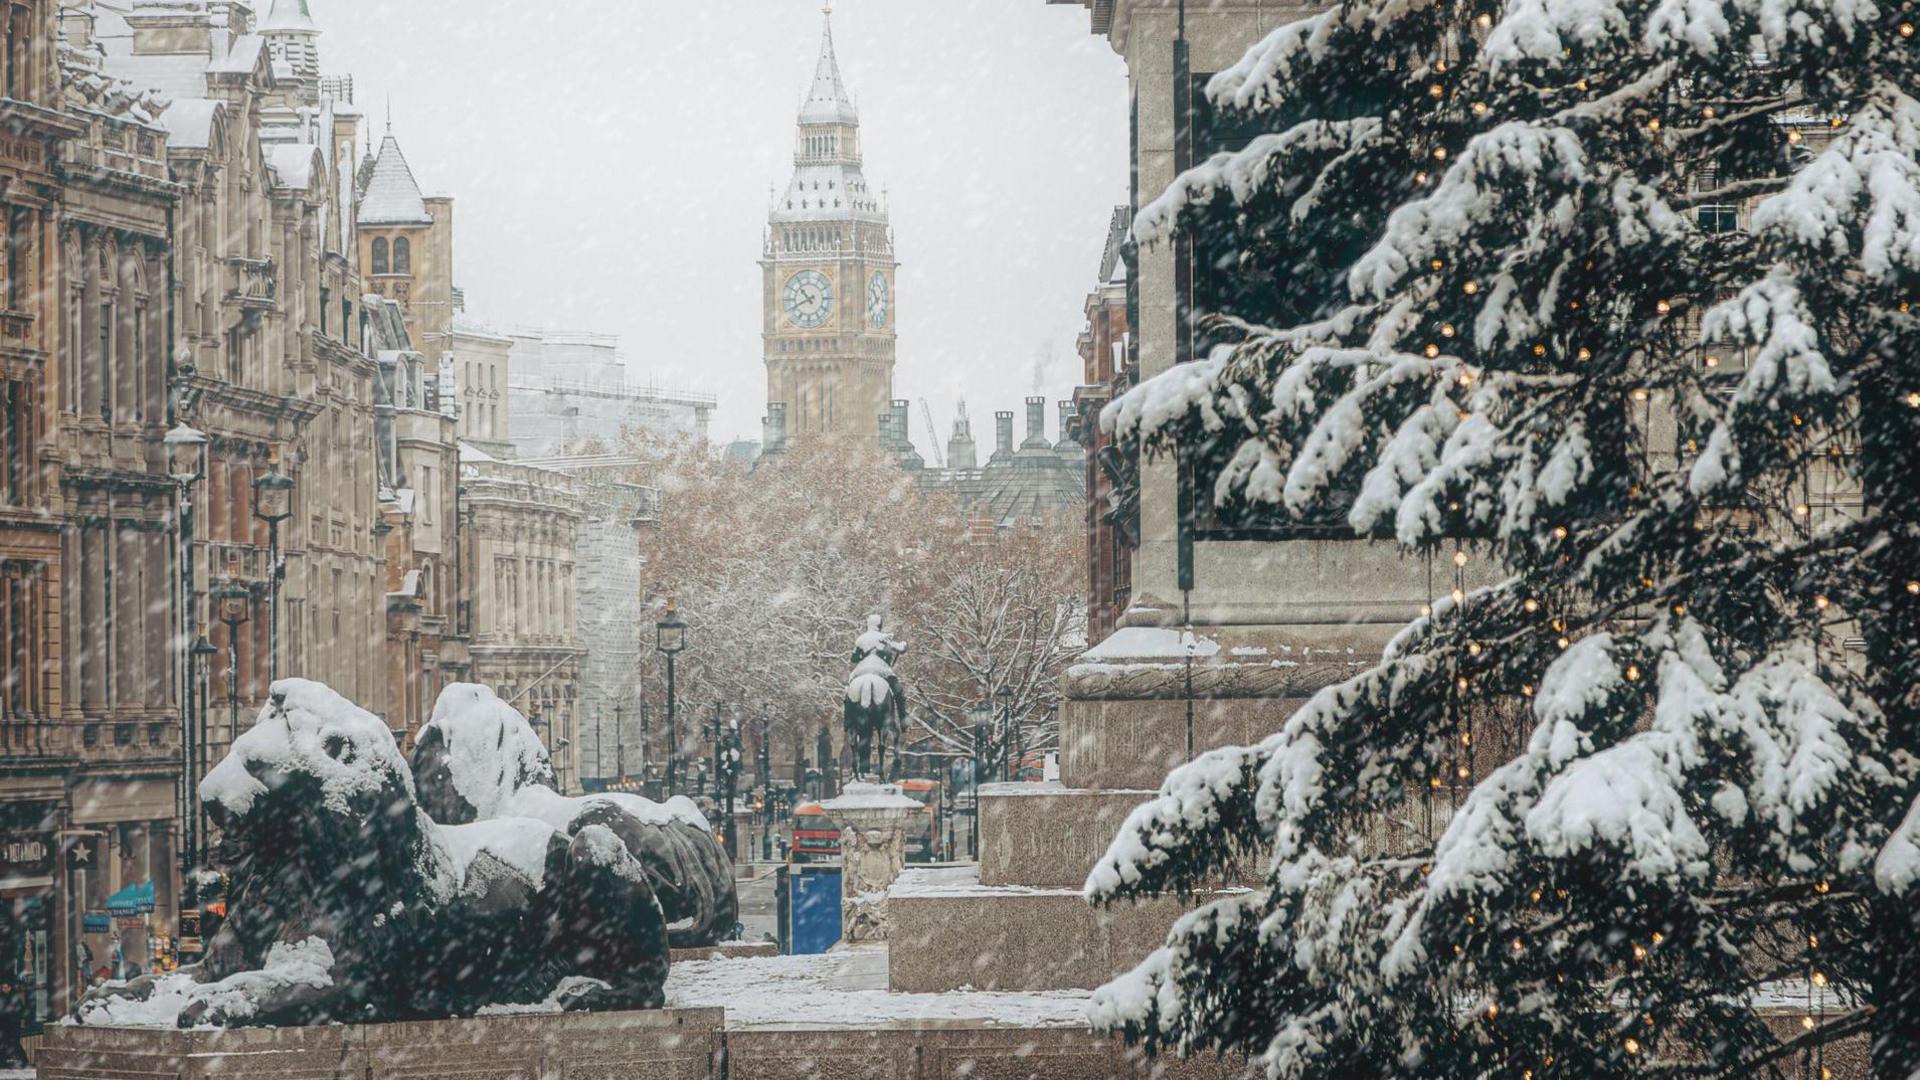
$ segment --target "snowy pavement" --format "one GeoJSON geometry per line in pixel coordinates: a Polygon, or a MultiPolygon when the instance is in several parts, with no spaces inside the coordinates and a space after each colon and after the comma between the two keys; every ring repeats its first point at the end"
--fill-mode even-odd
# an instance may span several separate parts
{"type": "Polygon", "coordinates": [[[938,994],[902,994],[887,991],[887,953],[884,944],[819,955],[685,962],[672,966],[666,989],[669,1008],[724,1007],[729,1030],[804,1027],[858,1028],[917,1022],[965,1022],[1028,1027],[1086,1027],[1087,991],[1031,992],[957,992],[938,994]]]}

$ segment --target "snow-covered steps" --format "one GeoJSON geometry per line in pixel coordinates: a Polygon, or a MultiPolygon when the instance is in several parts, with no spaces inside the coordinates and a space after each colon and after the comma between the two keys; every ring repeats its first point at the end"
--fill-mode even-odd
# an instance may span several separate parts
{"type": "Polygon", "coordinates": [[[1164,942],[1169,925],[1189,907],[1172,898],[1102,910],[1089,906],[1077,888],[982,884],[976,866],[908,869],[888,893],[891,926],[889,984],[897,992],[931,993],[966,989],[1004,991],[1090,990],[1131,968],[1164,942]]]}
{"type": "Polygon", "coordinates": [[[980,790],[980,883],[987,885],[1021,885],[1078,890],[1133,808],[1153,799],[1152,790],[1075,790],[1051,783],[984,784],[980,790]]]}

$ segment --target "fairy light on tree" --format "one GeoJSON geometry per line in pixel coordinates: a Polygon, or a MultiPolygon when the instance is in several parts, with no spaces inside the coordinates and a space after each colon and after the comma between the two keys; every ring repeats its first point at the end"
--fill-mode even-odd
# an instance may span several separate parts
{"type": "Polygon", "coordinates": [[[1762,20],[1759,0],[1707,0],[1654,17],[1632,3],[1460,5],[1344,0],[1303,25],[1277,31],[1208,87],[1216,107],[1270,120],[1273,134],[1180,180],[1137,217],[1144,243],[1205,224],[1241,241],[1240,264],[1298,277],[1274,311],[1239,311],[1237,354],[1198,388],[1190,371],[1151,380],[1108,409],[1119,440],[1157,454],[1197,444],[1256,463],[1215,489],[1224,501],[1279,516],[1342,515],[1358,537],[1390,537],[1416,558],[1454,560],[1452,587],[1429,579],[1420,632],[1402,634],[1379,664],[1319,694],[1255,746],[1202,755],[1134,816],[1086,883],[1096,903],[1197,888],[1253,850],[1272,866],[1261,887],[1181,922],[1165,951],[1094,998],[1095,1022],[1158,1046],[1246,1051],[1277,1076],[1369,1074],[1390,1060],[1419,1076],[1538,1075],[1555,1059],[1602,1074],[1685,1071],[1684,1047],[1715,1046],[1715,1069],[1736,1074],[1803,1057],[1820,1070],[1827,1040],[1871,1030],[1878,1074],[1920,1071],[1920,986],[1903,995],[1876,961],[1920,937],[1920,809],[1913,810],[1920,745],[1920,623],[1920,328],[1910,314],[1920,250],[1920,188],[1909,88],[1920,84],[1910,18],[1792,0],[1793,19],[1762,20]],[[1767,984],[1788,1002],[1805,979],[1811,1025],[1781,1037],[1736,1003],[1756,979],[1744,962],[1791,925],[1808,931],[1767,984]],[[1445,790],[1459,805],[1437,838],[1413,850],[1355,853],[1353,833],[1445,790]],[[1517,745],[1502,758],[1474,717],[1503,700],[1526,710],[1517,745]],[[1824,766],[1800,773],[1796,749],[1814,745],[1824,766]],[[1828,1020],[1830,1000],[1872,1005],[1828,1020]],[[1760,43],[1766,65],[1728,63],[1760,43]]]}

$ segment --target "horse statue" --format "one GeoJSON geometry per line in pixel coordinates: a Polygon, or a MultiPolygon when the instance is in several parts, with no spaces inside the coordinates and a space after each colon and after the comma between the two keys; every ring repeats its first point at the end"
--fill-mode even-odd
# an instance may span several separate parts
{"type": "Polygon", "coordinates": [[[853,670],[844,695],[844,720],[847,739],[854,749],[856,776],[882,778],[890,734],[896,746],[905,729],[906,710],[905,689],[892,664],[907,651],[907,644],[886,632],[882,618],[877,614],[868,616],[867,630],[857,638],[852,658],[853,670]]]}

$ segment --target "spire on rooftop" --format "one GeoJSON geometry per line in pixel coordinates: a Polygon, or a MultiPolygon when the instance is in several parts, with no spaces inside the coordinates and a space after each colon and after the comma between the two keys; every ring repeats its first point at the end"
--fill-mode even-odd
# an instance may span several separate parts
{"type": "Polygon", "coordinates": [[[400,148],[397,138],[389,131],[383,141],[367,181],[365,194],[358,207],[357,220],[360,225],[427,225],[433,222],[426,209],[420,188],[400,148]]]}
{"type": "Polygon", "coordinates": [[[309,7],[309,0],[273,0],[268,16],[260,28],[262,32],[285,31],[309,33],[319,33],[320,29],[313,19],[309,7]]]}
{"type": "Polygon", "coordinates": [[[823,30],[819,57],[813,82],[801,110],[800,119],[801,124],[858,124],[858,114],[842,79],[833,42],[831,22],[831,4],[823,8],[823,30]]]}

